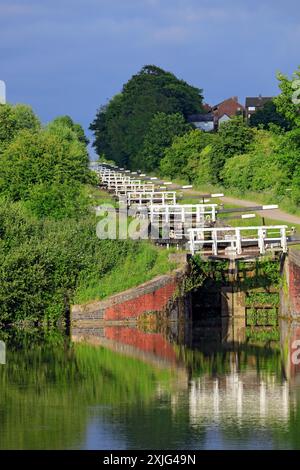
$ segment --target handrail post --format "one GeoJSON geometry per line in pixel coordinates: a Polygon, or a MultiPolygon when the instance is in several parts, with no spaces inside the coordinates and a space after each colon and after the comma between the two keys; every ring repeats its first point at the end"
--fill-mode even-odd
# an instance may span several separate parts
{"type": "Polygon", "coordinates": [[[216,220],[216,213],[215,206],[212,206],[212,221],[215,222],[216,220]]]}
{"type": "Polygon", "coordinates": [[[281,239],[281,246],[284,254],[285,253],[287,252],[287,242],[286,233],[286,229],[287,228],[283,227],[280,229],[281,239]]]}
{"type": "Polygon", "coordinates": [[[212,237],[213,245],[212,243],[213,253],[216,257],[218,253],[218,248],[217,231],[214,229],[212,229],[212,237]]]}
{"type": "Polygon", "coordinates": [[[189,232],[189,238],[191,253],[193,257],[195,253],[194,244],[194,234],[192,228],[189,232]]]}
{"type": "Polygon", "coordinates": [[[242,252],[241,239],[241,232],[239,228],[236,228],[235,232],[236,238],[236,251],[239,256],[242,252]]]}
{"type": "Polygon", "coordinates": [[[261,228],[259,228],[258,231],[258,242],[260,254],[265,254],[265,250],[264,235],[264,230],[261,228]]]}

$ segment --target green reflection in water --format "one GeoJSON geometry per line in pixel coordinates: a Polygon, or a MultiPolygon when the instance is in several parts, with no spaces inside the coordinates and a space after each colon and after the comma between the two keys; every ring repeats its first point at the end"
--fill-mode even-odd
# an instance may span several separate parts
{"type": "Polygon", "coordinates": [[[100,347],[96,348],[85,344],[72,344],[64,337],[54,332],[50,334],[24,334],[15,331],[10,337],[4,334],[7,347],[6,365],[0,366],[0,414],[1,420],[0,449],[46,449],[77,447],[84,436],[90,406],[121,406],[128,407],[139,402],[145,405],[153,398],[158,381],[167,384],[171,377],[171,372],[154,368],[136,359],[129,358],[100,347]]]}

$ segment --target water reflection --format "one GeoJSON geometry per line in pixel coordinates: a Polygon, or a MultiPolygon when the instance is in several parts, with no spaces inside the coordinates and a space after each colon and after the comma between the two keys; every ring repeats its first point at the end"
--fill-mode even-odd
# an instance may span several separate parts
{"type": "MultiPolygon", "coordinates": [[[[290,432],[291,416],[298,416],[299,394],[294,379],[300,377],[300,366],[294,367],[287,373],[282,349],[280,349],[279,328],[246,328],[240,319],[235,320],[226,318],[221,327],[206,327],[194,324],[191,331],[184,335],[172,332],[156,333],[138,331],[131,327],[111,326],[100,331],[90,330],[75,333],[74,337],[76,341],[84,341],[101,344],[119,351],[122,344],[123,353],[137,356],[139,350],[141,359],[153,361],[152,354],[156,357],[160,364],[176,372],[181,371],[181,376],[180,387],[173,387],[170,392],[169,403],[174,417],[185,409],[188,415],[189,433],[205,430],[206,437],[212,428],[214,429],[213,441],[209,443],[205,439],[195,446],[213,448],[250,447],[254,448],[293,447],[288,439],[283,438],[277,441],[277,433],[284,435],[290,432]],[[224,438],[229,433],[232,437],[224,443],[224,438]],[[259,440],[254,439],[257,432],[262,434],[259,440]],[[185,338],[181,343],[177,337],[185,338]],[[150,356],[145,356],[146,349],[150,356]],[[233,437],[238,432],[239,438],[233,437]]],[[[285,324],[282,320],[282,331],[289,339],[285,354],[290,366],[293,352],[291,346],[300,332],[298,325],[285,324]]],[[[162,398],[163,394],[158,387],[157,398],[162,398]]]]}
{"type": "Polygon", "coordinates": [[[109,326],[92,329],[72,331],[72,341],[56,332],[49,334],[39,331],[28,333],[17,331],[1,335],[6,344],[6,365],[0,365],[0,411],[1,415],[0,444],[1,449],[22,448],[27,449],[68,448],[97,449],[152,448],[171,449],[192,448],[300,448],[300,367],[292,362],[295,340],[300,340],[300,324],[280,322],[281,337],[277,328],[247,329],[239,322],[228,323],[219,327],[196,324],[191,327],[173,324],[166,326],[160,331],[138,329],[131,326],[109,326]]]}
{"type": "Polygon", "coordinates": [[[192,380],[189,395],[189,402],[190,422],[195,426],[200,423],[215,424],[221,424],[226,426],[226,420],[234,421],[239,427],[246,421],[264,426],[274,421],[286,424],[289,419],[290,406],[288,382],[277,383],[272,376],[262,379],[252,370],[242,373],[237,372],[234,366],[231,372],[221,377],[205,377],[192,380]]]}
{"type": "Polygon", "coordinates": [[[281,320],[280,324],[281,336],[281,345],[283,360],[284,362],[285,374],[290,383],[300,386],[300,323],[294,320],[290,322],[285,320],[281,320]]]}

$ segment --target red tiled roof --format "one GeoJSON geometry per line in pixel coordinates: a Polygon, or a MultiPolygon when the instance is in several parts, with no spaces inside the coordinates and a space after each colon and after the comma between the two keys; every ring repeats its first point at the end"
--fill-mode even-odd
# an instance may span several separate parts
{"type": "Polygon", "coordinates": [[[244,107],[238,102],[238,98],[236,97],[231,97],[216,105],[212,108],[216,119],[219,119],[222,115],[226,114],[230,117],[234,116],[238,113],[244,111],[244,107]]]}

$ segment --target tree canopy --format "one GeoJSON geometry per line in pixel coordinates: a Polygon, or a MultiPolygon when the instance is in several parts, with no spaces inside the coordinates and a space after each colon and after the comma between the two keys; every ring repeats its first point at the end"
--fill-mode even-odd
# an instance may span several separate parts
{"type": "Polygon", "coordinates": [[[8,144],[12,141],[19,131],[25,129],[33,131],[37,131],[41,128],[41,124],[38,118],[34,113],[31,107],[27,105],[22,104],[18,104],[14,106],[7,104],[0,104],[0,154],[8,144]]]}
{"type": "Polygon", "coordinates": [[[262,108],[257,110],[254,114],[251,115],[250,120],[250,127],[260,127],[266,129],[270,128],[270,124],[276,125],[285,130],[288,130],[291,126],[289,121],[282,115],[278,111],[275,103],[273,100],[266,102],[262,108]]]}
{"type": "Polygon", "coordinates": [[[175,136],[181,136],[191,129],[191,125],[187,124],[182,114],[178,113],[174,114],[156,113],[150,122],[148,130],[145,135],[141,152],[137,156],[136,161],[134,166],[139,167],[147,171],[151,171],[158,168],[161,160],[163,158],[165,149],[171,145],[175,136]]]}
{"type": "Polygon", "coordinates": [[[89,141],[85,134],[83,127],[79,124],[74,122],[70,116],[66,115],[64,116],[59,116],[49,123],[48,128],[51,130],[57,129],[61,127],[68,128],[73,131],[76,135],[79,141],[80,142],[88,146],[89,142],[89,141]]]}
{"type": "Polygon", "coordinates": [[[281,93],[274,99],[275,104],[278,112],[285,117],[288,122],[294,127],[300,126],[300,99],[299,101],[300,93],[300,65],[297,71],[296,70],[291,80],[285,75],[281,73],[278,73],[277,77],[279,81],[279,88],[281,89],[281,93]]]}
{"type": "Polygon", "coordinates": [[[77,139],[71,140],[64,139],[50,131],[45,131],[38,133],[32,133],[28,131],[21,131],[12,143],[6,148],[1,157],[0,191],[4,194],[8,195],[14,200],[25,199],[34,184],[39,184],[46,181],[60,183],[77,180],[83,182],[87,182],[89,172],[88,167],[88,155],[83,146],[77,139]]]}
{"type": "MultiPolygon", "coordinates": [[[[164,157],[160,163],[160,168],[163,174],[172,178],[177,177],[185,178],[189,181],[195,180],[193,181],[199,180],[200,174],[204,172],[204,167],[207,163],[207,152],[202,152],[213,142],[215,135],[196,130],[192,130],[180,137],[176,137],[173,141],[172,145],[165,150],[164,157]]],[[[208,174],[204,175],[209,179],[208,174]]]]}
{"type": "Polygon", "coordinates": [[[108,104],[100,108],[90,128],[94,132],[95,138],[93,145],[99,155],[104,155],[108,160],[113,160],[119,164],[132,167],[138,164],[138,160],[149,125],[156,113],[174,114],[179,113],[186,119],[189,114],[197,113],[202,111],[202,90],[188,84],[171,73],[153,65],[147,65],[137,74],[132,77],[123,87],[122,92],[112,98],[108,104]]]}
{"type": "Polygon", "coordinates": [[[221,171],[227,159],[232,157],[237,154],[241,154],[246,152],[253,139],[253,130],[245,122],[242,117],[238,116],[226,122],[221,125],[213,145],[211,160],[212,173],[215,182],[222,181],[221,171]]]}
{"type": "Polygon", "coordinates": [[[81,208],[86,206],[83,184],[92,181],[92,175],[88,168],[89,159],[86,147],[86,141],[82,127],[67,116],[60,117],[51,122],[46,128],[42,128],[39,120],[35,115],[30,107],[25,105],[0,105],[0,162],[1,166],[0,179],[0,195],[14,201],[24,201],[38,217],[49,216],[60,218],[68,216],[79,216],[81,208]]]}

